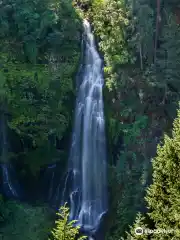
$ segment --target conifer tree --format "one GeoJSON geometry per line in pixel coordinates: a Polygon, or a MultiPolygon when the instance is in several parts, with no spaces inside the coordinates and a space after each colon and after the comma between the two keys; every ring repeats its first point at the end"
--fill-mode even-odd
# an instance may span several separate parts
{"type": "Polygon", "coordinates": [[[68,222],[69,216],[69,210],[66,206],[66,204],[60,208],[60,212],[57,213],[57,215],[61,218],[56,221],[56,227],[52,230],[53,240],[76,240],[74,239],[81,240],[86,239],[88,238],[84,236],[77,238],[77,235],[79,235],[79,226],[73,226],[76,221],[74,220],[68,222]]]}
{"type": "Polygon", "coordinates": [[[153,160],[153,184],[149,187],[146,198],[148,205],[150,218],[153,220],[157,229],[163,229],[170,230],[172,233],[160,234],[162,235],[157,234],[154,239],[161,239],[165,240],[176,239],[180,239],[180,180],[179,182],[180,176],[180,110],[178,110],[178,115],[173,124],[172,138],[165,135],[164,139],[164,143],[161,147],[160,144],[157,149],[157,156],[153,160]]]}
{"type": "Polygon", "coordinates": [[[127,237],[126,240],[131,240],[136,239],[141,240],[145,240],[149,239],[147,234],[144,234],[144,230],[147,229],[148,229],[148,225],[145,222],[145,217],[140,213],[138,213],[136,218],[135,222],[131,228],[130,226],[130,233],[127,233],[127,237]],[[142,234],[140,234],[141,229],[142,229],[142,234]],[[139,233],[139,234],[136,234],[136,232],[139,233]]]}
{"type": "Polygon", "coordinates": [[[147,216],[142,216],[140,213],[138,214],[134,224],[130,229],[130,231],[127,235],[126,240],[140,239],[144,240],[148,239],[159,240],[173,240],[180,239],[180,198],[180,181],[179,183],[180,175],[180,108],[178,111],[178,115],[173,124],[172,137],[165,135],[163,145],[158,145],[157,152],[157,156],[153,160],[153,181],[152,185],[148,188],[146,197],[145,197],[149,211],[147,214],[149,215],[152,227],[147,219],[147,216]],[[151,235],[147,234],[137,235],[135,231],[137,227],[145,229],[156,230],[160,231],[164,230],[166,231],[161,233],[155,232],[151,235]]]}

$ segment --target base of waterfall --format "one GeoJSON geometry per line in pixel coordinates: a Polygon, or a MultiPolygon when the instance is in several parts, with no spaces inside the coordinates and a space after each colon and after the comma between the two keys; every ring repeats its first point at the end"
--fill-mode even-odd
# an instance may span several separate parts
{"type": "MultiPolygon", "coordinates": [[[[86,224],[78,224],[78,220],[74,225],[74,226],[78,226],[80,227],[80,231],[81,235],[89,237],[86,239],[89,240],[104,240],[105,238],[104,234],[105,234],[104,228],[105,230],[106,226],[105,228],[107,220],[107,219],[107,211],[102,214],[101,213],[101,218],[100,218],[98,223],[94,224],[97,227],[93,228],[94,227],[86,224]]],[[[73,219],[68,219],[71,220],[73,219]]]]}

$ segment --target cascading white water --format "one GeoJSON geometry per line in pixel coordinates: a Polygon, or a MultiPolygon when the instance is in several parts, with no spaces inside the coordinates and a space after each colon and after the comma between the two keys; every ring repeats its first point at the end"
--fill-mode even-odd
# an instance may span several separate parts
{"type": "Polygon", "coordinates": [[[84,22],[85,48],[85,57],[83,78],[79,90],[76,104],[75,119],[75,123],[73,132],[71,149],[69,161],[69,170],[72,174],[72,187],[70,193],[70,220],[75,219],[78,225],[82,226],[85,231],[90,231],[97,229],[102,217],[107,212],[107,195],[106,172],[106,148],[104,112],[103,99],[103,93],[102,93],[104,81],[102,71],[102,61],[96,49],[94,37],[91,31],[91,28],[89,22],[85,20],[84,22]]]}

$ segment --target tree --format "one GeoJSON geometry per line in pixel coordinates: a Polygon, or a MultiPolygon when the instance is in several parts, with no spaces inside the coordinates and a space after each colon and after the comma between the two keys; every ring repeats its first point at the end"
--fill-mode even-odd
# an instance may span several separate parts
{"type": "Polygon", "coordinates": [[[144,234],[144,230],[148,228],[148,226],[145,222],[146,219],[145,218],[141,213],[138,213],[136,218],[135,222],[131,228],[130,226],[130,233],[127,233],[127,237],[126,240],[136,240],[134,239],[143,240],[149,240],[148,235],[144,234]],[[137,235],[136,232],[138,232],[138,228],[140,232],[139,232],[140,234],[141,230],[142,228],[142,233],[141,235],[137,235]]]}
{"type": "Polygon", "coordinates": [[[177,103],[179,100],[179,96],[180,86],[179,82],[180,66],[179,57],[180,59],[180,38],[179,27],[176,23],[174,16],[168,11],[164,11],[165,13],[166,22],[162,29],[162,34],[160,39],[161,43],[160,47],[157,52],[156,71],[157,71],[156,76],[156,87],[159,94],[159,102],[162,107],[166,113],[166,115],[170,118],[175,115],[175,112],[177,108],[177,103]]]}
{"type": "Polygon", "coordinates": [[[180,185],[179,181],[180,175],[180,110],[179,108],[177,117],[174,121],[173,126],[172,137],[165,135],[164,138],[164,144],[158,145],[157,152],[157,156],[152,160],[153,170],[153,182],[147,190],[147,194],[145,198],[147,202],[148,213],[143,216],[139,213],[135,221],[134,225],[130,227],[130,231],[127,235],[127,240],[136,239],[140,239],[144,240],[148,239],[161,240],[169,240],[173,239],[175,240],[180,238],[180,214],[179,216],[180,208],[180,185]],[[159,234],[157,233],[153,233],[147,236],[146,234],[138,235],[134,234],[137,227],[146,228],[144,229],[161,230],[163,229],[167,231],[159,234]]]}
{"type": "Polygon", "coordinates": [[[137,55],[140,62],[140,67],[142,71],[146,67],[147,63],[152,65],[153,59],[153,50],[154,46],[153,42],[154,32],[154,11],[150,4],[149,0],[139,0],[137,1],[133,1],[130,6],[132,14],[132,21],[131,25],[133,25],[133,33],[131,38],[130,39],[130,44],[136,49],[134,49],[137,55]]]}
{"type": "Polygon", "coordinates": [[[76,238],[79,233],[80,226],[73,226],[75,222],[77,221],[73,220],[69,222],[68,223],[69,215],[69,210],[67,206],[66,208],[66,204],[60,208],[60,212],[57,213],[57,215],[61,218],[56,221],[56,227],[52,230],[53,240],[76,240],[74,239],[80,240],[87,239],[87,237],[86,236],[82,236],[78,238],[76,238]]]}
{"type": "Polygon", "coordinates": [[[148,188],[147,193],[146,199],[148,204],[149,214],[150,217],[154,222],[157,229],[159,228],[168,230],[174,230],[170,234],[159,236],[158,234],[158,239],[168,240],[173,239],[180,239],[180,199],[180,162],[180,108],[178,111],[178,115],[173,124],[172,137],[165,135],[163,145],[158,145],[157,152],[157,156],[153,159],[152,163],[153,167],[153,181],[152,185],[148,188]]]}

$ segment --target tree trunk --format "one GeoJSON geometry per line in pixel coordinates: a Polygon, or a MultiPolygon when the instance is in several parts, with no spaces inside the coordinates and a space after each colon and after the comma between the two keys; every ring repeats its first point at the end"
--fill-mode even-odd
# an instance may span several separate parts
{"type": "Polygon", "coordinates": [[[159,24],[161,20],[160,13],[160,0],[157,0],[157,10],[156,25],[156,30],[155,37],[154,52],[154,63],[156,63],[156,59],[157,45],[158,38],[159,32],[159,24]]]}

